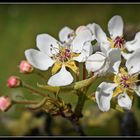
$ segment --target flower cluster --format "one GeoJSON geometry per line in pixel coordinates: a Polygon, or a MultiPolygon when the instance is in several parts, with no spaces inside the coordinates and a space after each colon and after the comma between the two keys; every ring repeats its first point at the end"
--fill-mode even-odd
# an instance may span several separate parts
{"type": "MultiPolygon", "coordinates": [[[[83,105],[86,100],[91,100],[96,102],[98,106],[101,111],[107,111],[111,108],[114,103],[118,106],[125,110],[130,110],[132,105],[133,98],[135,93],[140,97],[140,88],[138,84],[139,80],[140,66],[140,32],[136,33],[134,40],[128,42],[123,35],[124,28],[124,24],[121,16],[115,15],[109,20],[108,25],[108,29],[110,36],[108,37],[99,25],[95,23],[80,26],[74,30],[66,26],[60,30],[59,35],[59,41],[52,36],[46,33],[41,34],[37,35],[36,39],[36,43],[37,49],[31,49],[25,50],[25,54],[26,60],[22,60],[19,66],[20,73],[25,74],[37,73],[37,74],[45,79],[46,85],[38,84],[36,85],[39,87],[56,94],[55,98],[51,97],[45,93],[40,92],[24,82],[19,77],[15,76],[11,76],[8,80],[7,86],[10,88],[24,87],[30,90],[34,93],[38,94],[44,97],[40,102],[30,101],[14,101],[11,103],[22,103],[35,105],[28,108],[41,108],[47,112],[51,112],[51,114],[56,115],[60,114],[64,117],[70,119],[71,117],[80,118],[83,105]],[[71,105],[64,102],[64,100],[59,97],[60,91],[66,89],[77,92],[75,93],[79,98],[78,102],[74,111],[72,109],[71,105]],[[98,77],[104,80],[96,87],[95,92],[89,95],[86,94],[91,84],[95,82],[98,77]],[[47,71],[50,70],[52,75],[48,78],[46,78],[40,73],[37,71],[47,71]],[[83,69],[81,73],[80,66],[82,63],[83,69]],[[83,73],[83,78],[81,79],[80,77],[83,73]]],[[[8,98],[1,97],[0,102],[1,102],[0,107],[2,111],[9,107],[11,100],[7,103],[8,98]]]]}

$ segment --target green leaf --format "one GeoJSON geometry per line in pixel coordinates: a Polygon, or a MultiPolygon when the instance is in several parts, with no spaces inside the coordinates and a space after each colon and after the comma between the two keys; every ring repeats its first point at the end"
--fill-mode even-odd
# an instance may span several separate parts
{"type": "Polygon", "coordinates": [[[84,87],[86,87],[90,85],[96,78],[98,76],[94,75],[96,76],[92,76],[91,78],[80,81],[76,82],[74,86],[74,88],[75,90],[80,89],[84,87]]]}

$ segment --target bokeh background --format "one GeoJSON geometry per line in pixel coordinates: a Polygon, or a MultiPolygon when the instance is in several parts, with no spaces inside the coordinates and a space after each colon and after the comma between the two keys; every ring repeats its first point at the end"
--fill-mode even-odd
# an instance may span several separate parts
{"type": "MultiPolygon", "coordinates": [[[[108,21],[112,16],[117,14],[122,16],[124,21],[127,33],[126,34],[129,39],[134,36],[135,33],[140,30],[140,5],[138,4],[80,4],[49,4],[0,4],[0,95],[7,95],[11,96],[19,94],[30,98],[26,90],[20,89],[8,89],[6,85],[7,83],[7,78],[11,75],[17,75],[21,77],[29,83],[36,86],[37,78],[34,74],[33,76],[21,75],[19,72],[18,66],[20,61],[25,58],[24,55],[24,51],[29,48],[36,48],[36,35],[43,33],[47,33],[53,36],[58,39],[58,33],[61,28],[65,26],[75,29],[80,25],[84,25],[95,22],[100,25],[107,33],[107,25],[108,21]],[[129,38],[128,32],[131,34],[129,38]]],[[[59,117],[53,118],[46,114],[41,113],[35,114],[29,111],[25,111],[24,107],[20,105],[18,106],[12,107],[9,111],[4,113],[0,112],[0,136],[24,135],[40,135],[67,136],[78,135],[73,129],[70,123],[63,119],[59,117]]],[[[124,135],[124,133],[128,133],[130,127],[133,132],[130,134],[140,135],[139,127],[140,123],[139,114],[140,116],[139,100],[135,99],[133,107],[131,112],[123,113],[117,112],[112,110],[106,113],[100,112],[96,105],[88,101],[85,106],[84,111],[85,117],[81,120],[85,133],[89,136],[115,136],[124,135]],[[127,132],[122,132],[122,127],[124,131],[127,132]],[[126,121],[126,125],[122,125],[125,123],[126,121]]],[[[71,99],[71,102],[75,103],[76,101],[75,97],[69,97],[73,95],[67,94],[65,98],[66,100],[71,99]]]]}

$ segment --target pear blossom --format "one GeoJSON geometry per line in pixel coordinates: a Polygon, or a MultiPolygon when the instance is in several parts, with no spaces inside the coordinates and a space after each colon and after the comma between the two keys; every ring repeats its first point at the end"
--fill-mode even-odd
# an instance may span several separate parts
{"type": "MultiPolygon", "coordinates": [[[[91,41],[95,40],[95,37],[93,37],[92,33],[87,26],[82,25],[78,27],[77,28],[74,33],[74,30],[73,30],[67,26],[63,27],[60,31],[59,34],[59,38],[61,42],[62,43],[66,45],[67,46],[71,46],[71,48],[75,54],[76,53],[80,53],[79,56],[74,57],[73,59],[78,62],[85,62],[88,56],[92,54],[93,52],[93,47],[91,43],[91,41]],[[77,36],[79,35],[77,34],[82,34],[79,32],[83,32],[84,30],[88,30],[90,33],[92,37],[91,37],[90,41],[85,42],[82,48],[73,47],[72,49],[73,44],[74,41],[76,44],[77,40],[80,40],[78,38],[78,37],[77,38],[76,40],[76,36],[77,36]]],[[[78,46],[77,44],[76,46],[78,46]]],[[[85,37],[86,39],[86,36],[85,37]]]]}
{"type": "Polygon", "coordinates": [[[90,31],[87,28],[81,31],[76,34],[73,30],[66,26],[59,33],[59,35],[60,41],[58,41],[50,35],[48,34],[43,34],[37,35],[36,41],[37,43],[37,48],[40,50],[30,49],[26,50],[25,53],[26,58],[31,65],[40,70],[45,71],[52,67],[52,75],[49,79],[48,81],[48,85],[55,86],[65,86],[70,84],[73,82],[73,78],[71,74],[66,68],[70,68],[73,72],[77,74],[79,73],[79,69],[76,65],[75,61],[81,62],[85,61],[86,57],[90,55],[86,53],[92,53],[90,52],[91,44],[91,40],[92,36],[90,31]]]}
{"type": "Polygon", "coordinates": [[[122,54],[122,56],[126,59],[127,59],[132,55],[131,52],[132,51],[134,51],[138,49],[140,45],[140,39],[139,41],[140,36],[140,32],[137,33],[134,39],[135,40],[130,41],[126,41],[123,37],[123,32],[124,24],[121,16],[117,15],[114,16],[109,20],[108,25],[108,29],[110,36],[111,37],[107,37],[105,33],[99,25],[94,23],[93,25],[92,23],[92,31],[94,31],[95,36],[96,40],[100,43],[101,49],[102,51],[102,48],[106,50],[107,51],[111,48],[119,48],[121,50],[122,54]],[[126,53],[126,51],[130,52],[131,53],[126,53]]]}
{"type": "Polygon", "coordinates": [[[132,99],[134,91],[139,97],[140,95],[140,88],[138,85],[137,87],[137,82],[139,82],[138,76],[140,71],[140,50],[139,50],[135,52],[134,52],[132,56],[127,60],[125,64],[125,68],[121,67],[119,71],[114,77],[113,83],[105,82],[103,82],[98,86],[96,91],[95,94],[96,101],[100,110],[103,111],[108,111],[110,108],[110,103],[112,98],[117,98],[119,106],[125,109],[130,110],[132,105],[132,99]]]}

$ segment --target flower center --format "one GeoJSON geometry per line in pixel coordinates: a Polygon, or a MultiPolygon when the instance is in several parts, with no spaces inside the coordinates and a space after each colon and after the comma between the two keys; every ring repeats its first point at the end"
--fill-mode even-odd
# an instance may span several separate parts
{"type": "Polygon", "coordinates": [[[133,75],[129,75],[127,71],[126,72],[124,68],[122,68],[121,67],[120,72],[119,74],[115,76],[114,81],[115,83],[119,84],[122,88],[133,89],[134,85],[139,81],[138,78],[138,74],[133,75]]]}
{"type": "Polygon", "coordinates": [[[125,42],[125,41],[122,37],[118,36],[117,36],[114,41],[114,47],[117,48],[122,48],[124,46],[125,42]]]}
{"type": "Polygon", "coordinates": [[[125,88],[129,88],[130,86],[130,81],[129,80],[130,76],[128,75],[121,75],[120,84],[125,88]]]}
{"type": "Polygon", "coordinates": [[[58,61],[65,62],[71,59],[72,55],[71,51],[67,48],[62,48],[61,50],[60,48],[59,54],[58,52],[55,56],[55,59],[58,61]]]}

